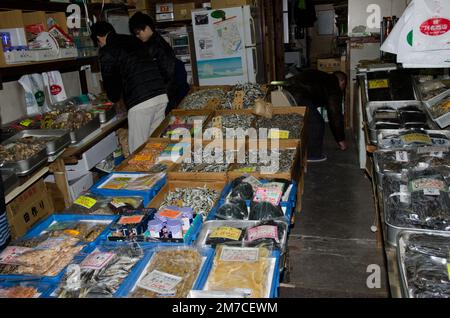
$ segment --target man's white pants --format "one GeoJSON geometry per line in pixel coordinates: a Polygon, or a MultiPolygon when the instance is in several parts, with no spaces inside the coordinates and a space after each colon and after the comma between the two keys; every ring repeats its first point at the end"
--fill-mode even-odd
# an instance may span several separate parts
{"type": "Polygon", "coordinates": [[[163,94],[150,99],[131,108],[128,112],[128,127],[129,131],[128,135],[129,141],[129,148],[130,154],[146,142],[155,129],[161,124],[165,117],[165,110],[168,102],[168,98],[166,94],[163,94]]]}

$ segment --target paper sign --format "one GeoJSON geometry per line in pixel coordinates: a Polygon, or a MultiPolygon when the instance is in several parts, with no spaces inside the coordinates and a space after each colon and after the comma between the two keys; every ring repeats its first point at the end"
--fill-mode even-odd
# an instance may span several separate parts
{"type": "Polygon", "coordinates": [[[254,262],[258,260],[259,254],[259,249],[257,248],[246,248],[230,247],[224,246],[221,253],[220,260],[223,261],[249,262],[254,262]]]}
{"type": "Polygon", "coordinates": [[[159,214],[157,215],[171,219],[178,219],[181,215],[182,213],[179,211],[172,210],[166,209],[157,213],[159,214]]]}
{"type": "Polygon", "coordinates": [[[178,276],[173,275],[155,270],[148,274],[142,279],[138,283],[138,287],[154,292],[158,294],[175,294],[176,292],[175,287],[181,282],[183,278],[178,276]]]}
{"type": "Polygon", "coordinates": [[[448,147],[430,146],[432,147],[423,147],[417,148],[417,153],[419,154],[436,153],[440,153],[449,152],[450,150],[448,147]]]}
{"type": "Polygon", "coordinates": [[[122,216],[117,223],[121,225],[132,224],[137,224],[141,222],[144,217],[143,215],[136,215],[134,216],[122,216]]]}
{"type": "Polygon", "coordinates": [[[258,226],[247,230],[247,241],[251,242],[260,239],[264,239],[268,238],[273,239],[278,243],[279,243],[278,233],[278,229],[277,226],[269,225],[261,225],[263,226],[258,226]]]}
{"type": "Polygon", "coordinates": [[[289,139],[289,131],[285,130],[281,130],[271,129],[269,131],[268,138],[273,139],[289,139]]]}
{"type": "Polygon", "coordinates": [[[368,88],[370,89],[374,89],[389,88],[389,80],[387,79],[380,79],[378,80],[370,80],[368,83],[368,88]]]}
{"type": "Polygon", "coordinates": [[[396,161],[401,162],[406,162],[410,161],[408,159],[408,153],[405,151],[396,151],[396,161]]]}
{"type": "Polygon", "coordinates": [[[88,209],[90,209],[98,202],[94,199],[86,196],[80,196],[73,202],[78,205],[79,205],[88,209]]]}
{"type": "Polygon", "coordinates": [[[18,263],[16,260],[17,257],[24,253],[32,250],[32,248],[15,246],[7,246],[0,255],[0,264],[4,264],[17,265],[18,263]]]}
{"type": "Polygon", "coordinates": [[[228,227],[217,227],[209,236],[209,238],[224,238],[238,241],[242,233],[242,230],[236,228],[228,227]]]}
{"type": "Polygon", "coordinates": [[[31,126],[29,125],[33,123],[33,121],[29,119],[27,119],[22,121],[21,120],[20,125],[21,125],[25,127],[31,126]]]}
{"type": "Polygon", "coordinates": [[[86,258],[81,264],[81,268],[84,269],[90,269],[97,270],[101,269],[107,265],[108,263],[115,255],[114,253],[105,252],[94,252],[89,255],[86,258]]]}
{"type": "MultiPolygon", "coordinates": [[[[422,179],[417,179],[410,182],[409,186],[409,190],[412,192],[425,190],[429,193],[435,193],[437,192],[433,190],[442,191],[447,191],[447,187],[444,181],[431,178],[420,178],[422,179]]],[[[432,195],[437,195],[435,194],[429,194],[432,195]]]]}
{"type": "Polygon", "coordinates": [[[416,133],[411,133],[413,134],[409,134],[401,136],[400,139],[406,144],[419,143],[428,144],[432,144],[432,140],[431,139],[428,135],[424,134],[416,133]]]}
{"type": "Polygon", "coordinates": [[[440,191],[437,189],[429,188],[425,188],[424,191],[424,195],[437,196],[441,195],[440,194],[440,191]]]}
{"type": "Polygon", "coordinates": [[[260,202],[264,201],[265,202],[269,202],[275,206],[278,206],[281,200],[282,194],[282,192],[276,189],[258,188],[255,195],[253,200],[256,202],[260,202]]]}

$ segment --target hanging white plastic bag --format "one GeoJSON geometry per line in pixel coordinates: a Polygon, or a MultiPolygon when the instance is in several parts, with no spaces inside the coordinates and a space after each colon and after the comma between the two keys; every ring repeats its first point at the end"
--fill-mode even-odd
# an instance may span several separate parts
{"type": "Polygon", "coordinates": [[[61,75],[60,71],[50,71],[52,72],[42,73],[44,81],[50,100],[51,105],[61,102],[67,99],[67,97],[61,75]]]}
{"type": "Polygon", "coordinates": [[[21,84],[25,91],[25,96],[27,115],[31,115],[40,114],[47,112],[50,110],[47,105],[46,98],[44,91],[44,84],[43,80],[42,75],[38,74],[32,74],[30,75],[24,75],[19,79],[19,83],[21,84]]]}
{"type": "Polygon", "coordinates": [[[414,47],[415,51],[446,50],[450,50],[450,0],[414,0],[414,27],[413,31],[414,41],[414,47]]]}

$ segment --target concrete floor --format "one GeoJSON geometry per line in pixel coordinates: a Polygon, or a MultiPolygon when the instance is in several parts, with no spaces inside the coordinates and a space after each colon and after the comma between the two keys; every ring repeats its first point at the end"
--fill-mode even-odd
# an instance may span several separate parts
{"type": "Polygon", "coordinates": [[[289,236],[289,246],[290,274],[284,278],[285,287],[280,287],[280,298],[298,297],[340,297],[388,297],[383,251],[377,248],[375,234],[371,232],[370,227],[374,223],[375,211],[370,182],[359,168],[356,147],[353,143],[345,153],[339,150],[329,130],[327,130],[325,138],[325,151],[329,159],[321,163],[309,163],[305,181],[305,187],[302,212],[296,216],[295,224],[289,236]],[[372,272],[367,272],[367,267],[373,263],[381,267],[381,288],[368,289],[366,281],[372,272]]]}

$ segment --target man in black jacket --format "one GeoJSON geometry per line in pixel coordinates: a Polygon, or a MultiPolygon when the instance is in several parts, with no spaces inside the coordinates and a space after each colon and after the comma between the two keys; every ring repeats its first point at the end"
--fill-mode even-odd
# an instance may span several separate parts
{"type": "Polygon", "coordinates": [[[104,87],[108,97],[113,102],[118,102],[122,97],[128,110],[129,142],[130,153],[134,151],[147,140],[151,134],[165,118],[165,111],[168,101],[165,84],[156,63],[150,58],[147,50],[141,41],[132,36],[117,34],[111,24],[101,21],[91,26],[91,36],[95,43],[99,43],[99,59],[104,87]]]}
{"type": "Polygon", "coordinates": [[[325,128],[325,124],[323,118],[318,109],[321,107],[326,107],[330,127],[334,137],[340,149],[347,150],[347,144],[345,140],[344,121],[342,110],[343,92],[345,92],[347,81],[347,77],[345,73],[341,72],[337,72],[330,74],[320,71],[311,69],[300,72],[299,74],[286,80],[286,88],[294,97],[298,105],[309,107],[308,138],[308,162],[315,162],[325,161],[327,158],[323,151],[323,141],[325,128]]]}
{"type": "Polygon", "coordinates": [[[167,114],[180,103],[183,98],[188,94],[190,87],[187,81],[187,73],[183,62],[176,57],[172,48],[165,40],[155,29],[154,21],[151,17],[141,12],[137,12],[130,18],[129,23],[130,32],[138,37],[147,46],[150,56],[158,65],[167,87],[169,102],[166,111],[167,114]]]}

